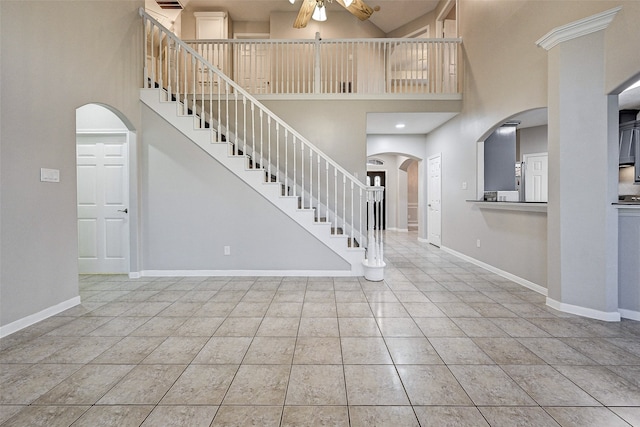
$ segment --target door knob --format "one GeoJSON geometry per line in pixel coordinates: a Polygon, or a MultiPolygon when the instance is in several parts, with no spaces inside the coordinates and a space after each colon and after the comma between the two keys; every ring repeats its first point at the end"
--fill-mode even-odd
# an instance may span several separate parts
{"type": "Polygon", "coordinates": [[[118,210],[118,212],[122,212],[126,214],[128,213],[128,209],[126,208],[122,210],[118,210]]]}

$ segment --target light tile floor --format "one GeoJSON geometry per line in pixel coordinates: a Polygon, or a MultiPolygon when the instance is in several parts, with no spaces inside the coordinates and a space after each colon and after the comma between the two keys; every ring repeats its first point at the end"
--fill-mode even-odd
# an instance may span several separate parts
{"type": "Polygon", "coordinates": [[[192,277],[131,280],[122,276],[84,276],[80,278],[83,304],[0,340],[0,423],[4,426],[353,426],[640,426],[640,322],[605,323],[559,313],[545,306],[543,296],[419,241],[414,233],[386,233],[386,281],[377,284],[359,278],[269,277],[192,277]]]}

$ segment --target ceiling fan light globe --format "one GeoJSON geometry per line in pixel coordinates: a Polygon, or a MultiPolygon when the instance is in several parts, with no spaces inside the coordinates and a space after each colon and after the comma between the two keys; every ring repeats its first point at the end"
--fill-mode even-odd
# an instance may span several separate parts
{"type": "Polygon", "coordinates": [[[290,4],[294,4],[295,2],[295,0],[289,0],[290,4]]]}
{"type": "Polygon", "coordinates": [[[323,6],[316,6],[312,15],[313,20],[322,22],[327,20],[326,8],[323,6]]]}
{"type": "Polygon", "coordinates": [[[349,7],[353,2],[353,0],[344,0],[345,7],[349,7]]]}

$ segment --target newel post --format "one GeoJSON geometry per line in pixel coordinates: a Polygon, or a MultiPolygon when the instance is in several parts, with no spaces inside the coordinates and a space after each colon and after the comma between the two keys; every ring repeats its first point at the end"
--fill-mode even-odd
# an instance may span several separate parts
{"type": "Polygon", "coordinates": [[[367,212],[367,248],[365,260],[363,260],[364,274],[365,278],[370,281],[382,281],[384,278],[384,268],[386,265],[383,259],[384,253],[382,233],[382,203],[384,196],[384,187],[378,186],[371,186],[366,188],[367,212]]]}

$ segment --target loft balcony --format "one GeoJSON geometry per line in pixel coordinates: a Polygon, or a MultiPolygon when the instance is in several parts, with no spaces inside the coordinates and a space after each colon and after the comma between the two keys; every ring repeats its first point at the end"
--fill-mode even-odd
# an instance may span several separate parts
{"type": "MultiPolygon", "coordinates": [[[[462,80],[460,74],[461,38],[442,39],[407,38],[397,39],[340,39],[324,40],[317,33],[315,39],[284,40],[256,39],[193,40],[185,42],[208,63],[217,68],[252,95],[262,99],[390,99],[457,100],[461,99],[462,80]]],[[[205,98],[210,86],[212,94],[219,91],[217,78],[190,63],[184,63],[185,57],[177,45],[165,40],[156,40],[154,47],[160,50],[153,56],[156,61],[173,63],[171,68],[180,71],[180,76],[163,76],[164,83],[181,86],[182,93],[194,93],[198,97],[198,88],[205,88],[205,98]]],[[[147,64],[152,68],[158,69],[157,64],[147,64]]]]}

